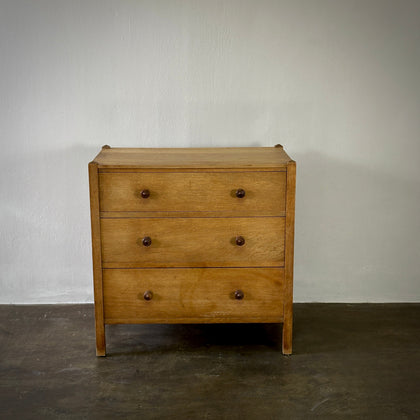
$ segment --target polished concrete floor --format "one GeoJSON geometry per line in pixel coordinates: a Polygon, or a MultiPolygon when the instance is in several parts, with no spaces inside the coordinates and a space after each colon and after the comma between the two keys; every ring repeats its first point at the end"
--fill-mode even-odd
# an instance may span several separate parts
{"type": "Polygon", "coordinates": [[[294,356],[281,355],[280,330],[277,325],[129,325],[107,326],[108,357],[96,358],[94,348],[93,309],[90,305],[0,306],[0,419],[84,419],[267,419],[346,418],[369,419],[420,419],[420,304],[361,305],[335,304],[299,304],[295,306],[294,356]]]}

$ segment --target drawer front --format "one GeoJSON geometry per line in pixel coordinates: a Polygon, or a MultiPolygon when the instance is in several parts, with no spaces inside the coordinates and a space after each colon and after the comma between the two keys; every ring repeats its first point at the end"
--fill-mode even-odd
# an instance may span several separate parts
{"type": "Polygon", "coordinates": [[[101,212],[111,212],[130,211],[134,212],[167,211],[226,211],[244,215],[283,215],[285,210],[286,172],[250,172],[228,173],[201,173],[99,173],[100,208],[101,212]],[[241,193],[235,194],[239,190],[245,190],[245,196],[241,197],[241,193]]]}
{"type": "Polygon", "coordinates": [[[197,269],[103,269],[104,314],[106,323],[131,323],[154,322],[158,323],[201,322],[281,322],[283,318],[284,276],[284,269],[270,268],[249,269],[237,268],[223,268],[197,269]],[[152,292],[145,295],[152,300],[145,300],[144,296],[145,292],[152,292]]]}
{"type": "Polygon", "coordinates": [[[251,217],[249,218],[132,218],[121,219],[105,218],[101,219],[102,253],[103,268],[134,267],[226,267],[284,266],[284,241],[285,217],[251,217]]]}

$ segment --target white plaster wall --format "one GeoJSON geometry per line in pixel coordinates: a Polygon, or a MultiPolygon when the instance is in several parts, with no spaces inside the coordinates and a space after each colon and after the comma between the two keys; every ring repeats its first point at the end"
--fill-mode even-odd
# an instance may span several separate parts
{"type": "Polygon", "coordinates": [[[91,302],[92,293],[87,164],[103,145],[157,147],[223,146],[270,146],[281,142],[298,164],[296,228],[295,301],[355,302],[420,301],[420,1],[354,0],[215,1],[211,0],[113,0],[0,0],[0,303],[24,303],[91,302]]]}

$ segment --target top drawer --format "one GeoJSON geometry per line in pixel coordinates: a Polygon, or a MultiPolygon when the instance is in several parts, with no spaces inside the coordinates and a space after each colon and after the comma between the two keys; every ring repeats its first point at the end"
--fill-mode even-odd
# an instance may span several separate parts
{"type": "Polygon", "coordinates": [[[245,215],[278,216],[284,215],[285,207],[286,172],[228,172],[212,173],[208,172],[188,173],[110,173],[99,173],[100,211],[105,212],[112,212],[131,211],[135,212],[166,211],[206,211],[229,212],[245,215]]]}

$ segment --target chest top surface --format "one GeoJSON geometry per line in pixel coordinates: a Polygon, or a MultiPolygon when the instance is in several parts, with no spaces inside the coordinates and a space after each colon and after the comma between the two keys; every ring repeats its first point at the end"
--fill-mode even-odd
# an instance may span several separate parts
{"type": "Polygon", "coordinates": [[[114,148],[104,147],[94,160],[99,168],[134,168],[149,169],[153,168],[178,170],[199,168],[218,169],[230,168],[239,169],[274,169],[285,168],[292,160],[281,147],[248,147],[226,148],[114,148]]]}

